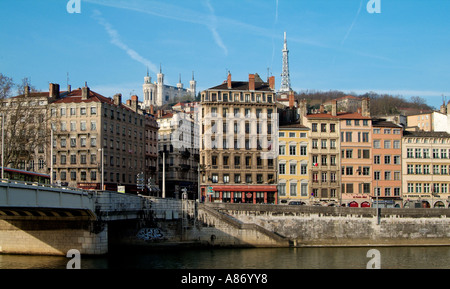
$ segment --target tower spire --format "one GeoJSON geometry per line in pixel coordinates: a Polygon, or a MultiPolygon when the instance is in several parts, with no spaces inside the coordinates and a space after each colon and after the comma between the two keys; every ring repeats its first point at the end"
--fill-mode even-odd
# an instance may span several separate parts
{"type": "Polygon", "coordinates": [[[283,64],[281,78],[282,78],[281,83],[280,92],[289,92],[291,89],[290,83],[289,62],[289,51],[287,47],[287,41],[286,32],[284,32],[284,47],[282,53],[283,51],[283,64]]]}

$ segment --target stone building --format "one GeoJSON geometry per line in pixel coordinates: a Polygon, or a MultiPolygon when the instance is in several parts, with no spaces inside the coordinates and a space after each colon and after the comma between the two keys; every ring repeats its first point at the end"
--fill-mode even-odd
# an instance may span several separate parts
{"type": "Polygon", "coordinates": [[[419,207],[429,208],[442,207],[448,208],[449,204],[448,200],[450,196],[449,186],[450,184],[450,134],[443,132],[413,132],[405,131],[402,140],[402,173],[403,205],[410,208],[419,207]]]}
{"type": "Polygon", "coordinates": [[[228,74],[227,80],[221,84],[201,92],[200,131],[201,196],[203,200],[221,202],[246,203],[277,203],[277,143],[278,123],[275,90],[275,77],[270,77],[267,82],[262,81],[258,74],[250,74],[248,81],[232,81],[231,74],[228,74]]]}
{"type": "Polygon", "coordinates": [[[29,86],[25,86],[23,94],[0,100],[0,113],[4,118],[4,166],[12,168],[26,170],[46,174],[50,174],[49,166],[50,162],[49,146],[50,142],[50,127],[46,124],[50,113],[49,105],[54,97],[52,88],[55,86],[51,83],[49,92],[35,92],[31,91],[29,86]]]}
{"type": "Polygon", "coordinates": [[[123,105],[120,93],[112,98],[105,97],[91,90],[86,86],[80,89],[69,91],[65,95],[61,95],[56,87],[54,92],[55,100],[50,104],[51,116],[50,120],[53,130],[53,173],[55,181],[65,185],[87,189],[102,189],[103,183],[103,189],[116,191],[121,186],[125,186],[126,193],[137,193],[137,174],[145,172],[145,117],[138,109],[138,96],[132,96],[129,106],[123,105]]]}

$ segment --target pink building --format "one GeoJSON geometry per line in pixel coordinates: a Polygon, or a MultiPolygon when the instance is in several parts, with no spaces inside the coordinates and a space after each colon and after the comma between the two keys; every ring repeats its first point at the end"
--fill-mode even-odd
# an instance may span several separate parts
{"type": "Polygon", "coordinates": [[[371,136],[372,124],[372,120],[368,112],[364,111],[361,113],[346,113],[338,114],[338,118],[340,119],[341,159],[341,204],[350,207],[371,207],[372,173],[372,141],[371,136]]]}
{"type": "Polygon", "coordinates": [[[402,152],[402,140],[403,130],[402,126],[383,120],[373,120],[373,128],[372,132],[373,146],[373,188],[372,196],[374,204],[375,204],[377,193],[380,207],[400,207],[402,195],[401,190],[402,182],[401,178],[402,174],[401,156],[402,152]]]}

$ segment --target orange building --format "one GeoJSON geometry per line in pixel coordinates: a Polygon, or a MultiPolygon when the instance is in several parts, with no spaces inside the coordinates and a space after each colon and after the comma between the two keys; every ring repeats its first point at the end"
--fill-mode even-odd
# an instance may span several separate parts
{"type": "Polygon", "coordinates": [[[372,147],[371,138],[372,120],[368,112],[358,113],[348,113],[338,114],[338,118],[340,119],[341,161],[341,204],[346,206],[355,207],[371,207],[370,195],[372,186],[372,147]]]}
{"type": "Polygon", "coordinates": [[[401,158],[402,150],[402,140],[403,130],[402,126],[383,120],[373,120],[372,126],[373,126],[372,134],[373,144],[373,193],[372,191],[373,204],[376,204],[376,196],[378,193],[378,202],[380,207],[401,207],[401,201],[402,195],[401,191],[402,183],[402,162],[401,158]]]}

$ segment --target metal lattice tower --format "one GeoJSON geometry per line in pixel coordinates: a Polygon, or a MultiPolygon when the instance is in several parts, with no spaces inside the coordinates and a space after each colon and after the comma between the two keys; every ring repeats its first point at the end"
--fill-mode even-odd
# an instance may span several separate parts
{"type": "Polygon", "coordinates": [[[283,58],[283,64],[281,77],[282,77],[281,83],[280,92],[289,92],[291,89],[290,83],[289,64],[289,51],[287,47],[287,43],[286,32],[284,32],[284,39],[283,58]]]}

